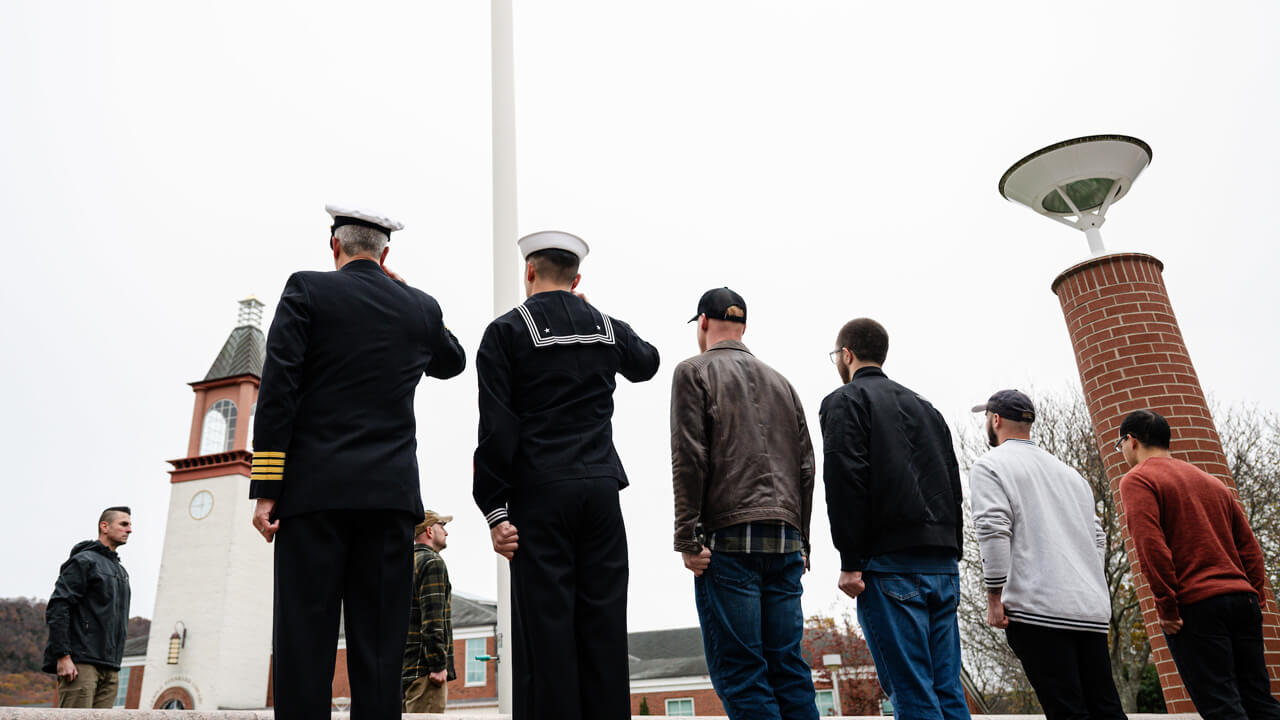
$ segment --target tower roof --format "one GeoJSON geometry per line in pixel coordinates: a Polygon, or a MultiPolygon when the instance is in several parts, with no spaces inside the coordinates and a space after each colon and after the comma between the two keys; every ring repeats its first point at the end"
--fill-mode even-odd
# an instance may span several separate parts
{"type": "Polygon", "coordinates": [[[230,334],[202,382],[248,374],[261,377],[265,354],[265,336],[259,326],[263,304],[255,297],[251,296],[239,302],[238,325],[230,334]]]}

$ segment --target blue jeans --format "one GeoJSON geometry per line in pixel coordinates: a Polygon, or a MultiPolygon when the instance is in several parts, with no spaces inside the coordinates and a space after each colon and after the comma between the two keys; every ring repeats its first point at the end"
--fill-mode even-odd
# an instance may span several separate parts
{"type": "Polygon", "coordinates": [[[874,661],[881,686],[890,697],[896,716],[902,720],[968,720],[969,713],[960,679],[961,661],[957,611],[959,591],[957,575],[864,572],[865,589],[857,598],[858,617],[874,661]]]}
{"type": "Polygon", "coordinates": [[[805,569],[802,554],[753,554],[713,552],[708,570],[695,580],[695,592],[710,678],[730,720],[816,720],[818,716],[811,670],[802,655],[803,619],[800,579],[805,569]]]}

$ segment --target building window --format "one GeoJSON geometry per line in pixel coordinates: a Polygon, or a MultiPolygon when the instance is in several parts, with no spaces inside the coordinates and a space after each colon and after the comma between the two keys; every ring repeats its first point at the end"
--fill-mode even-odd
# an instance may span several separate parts
{"type": "Polygon", "coordinates": [[[234,440],[237,412],[235,404],[229,400],[218,400],[205,415],[200,446],[200,455],[206,455],[228,451],[232,449],[234,440]]]}
{"type": "Polygon", "coordinates": [[[477,660],[476,656],[487,656],[486,638],[470,638],[465,641],[466,660],[465,665],[465,686],[484,686],[487,681],[487,661],[477,660]]]}
{"type": "Polygon", "coordinates": [[[694,707],[692,698],[675,698],[665,700],[665,714],[668,716],[694,716],[694,707]]]}
{"type": "Polygon", "coordinates": [[[119,670],[118,679],[118,687],[116,697],[114,703],[114,708],[124,708],[127,701],[129,679],[131,667],[123,667],[119,670]]]}
{"type": "Polygon", "coordinates": [[[829,689],[820,689],[816,691],[816,702],[819,716],[832,716],[836,715],[833,694],[833,690],[829,689]]]}

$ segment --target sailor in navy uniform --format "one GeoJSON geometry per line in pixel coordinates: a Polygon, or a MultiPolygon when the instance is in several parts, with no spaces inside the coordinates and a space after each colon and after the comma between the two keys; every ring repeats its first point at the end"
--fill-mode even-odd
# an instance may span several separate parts
{"type": "Polygon", "coordinates": [[[617,492],[629,483],[612,441],[613,394],[618,373],[634,383],[651,379],[659,368],[659,353],[625,323],[602,313],[573,291],[579,283],[578,265],[589,249],[582,239],[564,232],[540,232],[518,241],[527,262],[525,281],[527,301],[489,324],[476,356],[479,391],[479,443],[475,453],[473,497],[489,522],[494,549],[511,560],[513,625],[513,720],[621,720],[630,718],[629,671],[626,625],[627,545],[617,492]]]}
{"type": "Polygon", "coordinates": [[[273,670],[276,718],[329,718],[340,612],[344,613],[352,719],[401,717],[400,671],[411,596],[413,526],[422,517],[414,410],[415,389],[424,374],[441,379],[458,375],[465,367],[465,352],[444,324],[438,302],[383,268],[390,233],[403,225],[370,211],[326,206],[333,219],[329,240],[336,272],[295,272],[287,281],[269,332],[255,419],[250,497],[257,500],[253,523],[268,542],[275,540],[273,670]]]}

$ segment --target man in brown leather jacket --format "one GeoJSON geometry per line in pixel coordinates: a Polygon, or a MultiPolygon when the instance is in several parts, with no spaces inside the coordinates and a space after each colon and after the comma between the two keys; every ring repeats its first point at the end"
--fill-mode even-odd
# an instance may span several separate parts
{"type": "Polygon", "coordinates": [[[800,651],[803,629],[800,579],[806,568],[814,475],[813,450],[801,403],[793,387],[782,375],[754,357],[741,340],[746,328],[746,302],[735,291],[718,287],[703,294],[697,312],[699,354],[680,363],[674,370],[671,407],[671,437],[675,511],[675,547],[695,576],[695,590],[709,674],[729,718],[777,718],[817,720],[812,673],[800,651]]]}

